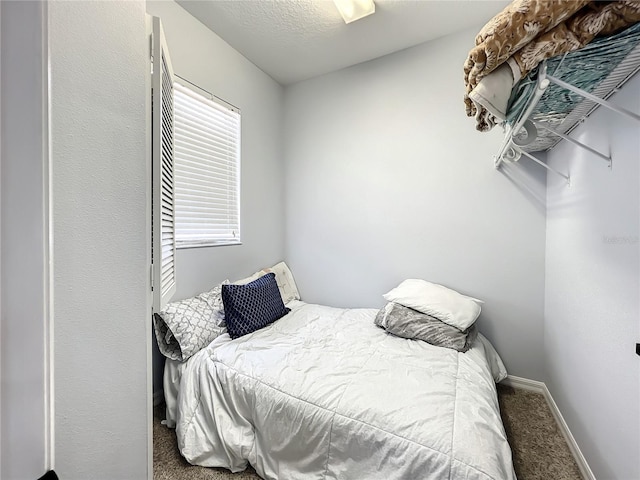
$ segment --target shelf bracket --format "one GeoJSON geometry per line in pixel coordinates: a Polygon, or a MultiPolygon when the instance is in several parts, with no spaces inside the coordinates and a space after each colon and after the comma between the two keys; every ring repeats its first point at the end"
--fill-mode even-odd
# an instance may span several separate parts
{"type": "Polygon", "coordinates": [[[566,180],[568,186],[571,186],[570,176],[562,173],[549,166],[548,165],[529,153],[515,146],[512,147],[519,153],[534,161],[548,170],[558,175],[566,180]]]}
{"type": "Polygon", "coordinates": [[[533,121],[533,123],[537,128],[541,128],[561,138],[586,150],[603,159],[607,162],[609,170],[612,166],[612,161],[611,156],[606,155],[579,141],[574,139],[569,136],[559,132],[551,128],[537,122],[533,121]]]}

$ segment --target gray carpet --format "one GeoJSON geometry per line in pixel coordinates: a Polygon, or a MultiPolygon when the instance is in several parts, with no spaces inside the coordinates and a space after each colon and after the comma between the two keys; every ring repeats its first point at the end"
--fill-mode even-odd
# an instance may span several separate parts
{"type": "Polygon", "coordinates": [[[498,385],[498,397],[500,405],[502,419],[512,451],[514,467],[519,480],[582,480],[582,476],[565,440],[544,398],[541,394],[519,389],[498,385]]]}
{"type": "MultiPolygon", "coordinates": [[[[582,480],[579,470],[559,429],[542,395],[523,390],[499,386],[498,391],[500,406],[505,429],[512,449],[515,470],[519,480],[582,480]]],[[[156,408],[154,418],[153,440],[154,454],[154,480],[260,480],[259,476],[250,468],[245,472],[234,474],[225,469],[207,468],[189,465],[178,452],[174,430],[169,429],[159,423],[165,414],[163,408],[156,408]]]]}

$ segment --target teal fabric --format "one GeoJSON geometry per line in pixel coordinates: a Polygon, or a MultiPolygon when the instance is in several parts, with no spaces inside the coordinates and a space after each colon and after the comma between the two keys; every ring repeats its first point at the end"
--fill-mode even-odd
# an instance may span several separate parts
{"type": "MultiPolygon", "coordinates": [[[[615,68],[632,50],[640,41],[640,22],[617,34],[607,37],[599,38],[579,50],[547,60],[547,73],[589,92],[593,91],[615,68]]],[[[555,117],[560,120],[568,115],[578,103],[582,102],[583,97],[552,83],[547,89],[532,114],[533,117],[555,117]]],[[[507,112],[507,123],[512,124],[516,122],[521,114],[526,108],[535,89],[539,66],[519,82],[512,91],[507,112]]]]}

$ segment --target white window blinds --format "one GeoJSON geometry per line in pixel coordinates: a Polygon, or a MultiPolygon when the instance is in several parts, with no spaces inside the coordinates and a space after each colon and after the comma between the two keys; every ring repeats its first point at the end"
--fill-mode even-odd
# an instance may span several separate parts
{"type": "Polygon", "coordinates": [[[176,82],[174,87],[175,129],[175,194],[176,244],[177,248],[233,244],[240,243],[240,113],[235,109],[219,104],[176,82]]]}

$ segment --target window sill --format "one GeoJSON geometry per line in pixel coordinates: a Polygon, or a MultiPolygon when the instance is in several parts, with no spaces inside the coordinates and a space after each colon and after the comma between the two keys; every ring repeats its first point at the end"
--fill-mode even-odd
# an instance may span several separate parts
{"type": "Polygon", "coordinates": [[[218,242],[196,243],[190,243],[176,244],[176,250],[199,248],[217,247],[226,246],[233,246],[242,245],[242,241],[222,241],[218,242]]]}

